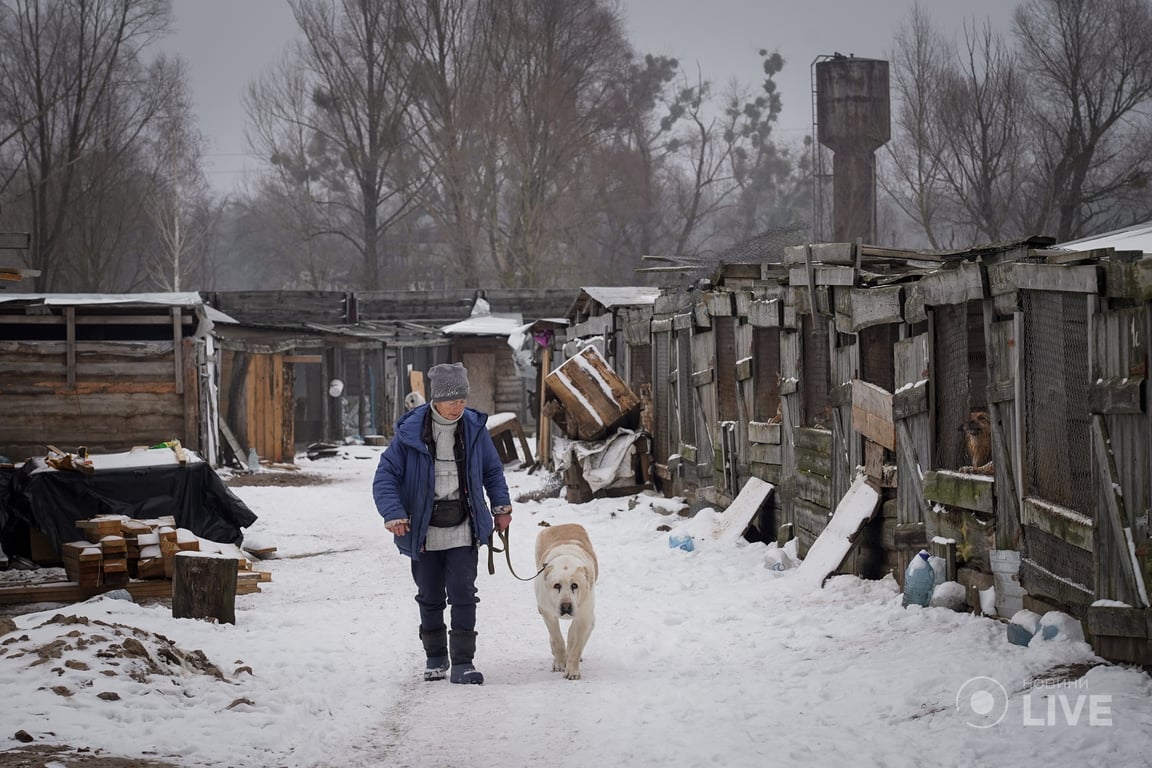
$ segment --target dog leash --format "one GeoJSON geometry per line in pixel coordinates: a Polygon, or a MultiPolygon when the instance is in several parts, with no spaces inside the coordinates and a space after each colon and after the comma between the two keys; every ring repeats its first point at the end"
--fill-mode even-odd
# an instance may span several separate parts
{"type": "Polygon", "coordinates": [[[514,578],[523,581],[533,581],[547,566],[547,562],[530,578],[520,577],[515,571],[511,563],[508,533],[506,529],[502,531],[495,532],[489,537],[488,546],[488,570],[490,575],[495,574],[495,561],[494,554],[501,551],[505,553],[509,569],[514,578]],[[503,549],[495,548],[494,537],[498,535],[503,545],[503,549]]]}

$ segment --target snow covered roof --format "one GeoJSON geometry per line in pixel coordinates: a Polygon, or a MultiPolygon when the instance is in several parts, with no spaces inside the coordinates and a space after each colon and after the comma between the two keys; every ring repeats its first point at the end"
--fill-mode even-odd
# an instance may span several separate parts
{"type": "Polygon", "coordinates": [[[464,320],[441,327],[441,331],[447,335],[461,335],[508,336],[519,331],[524,324],[521,313],[507,314],[496,314],[491,312],[489,303],[484,298],[477,298],[473,307],[470,317],[464,320]]]}
{"type": "Polygon", "coordinates": [[[20,302],[37,303],[50,306],[104,305],[135,304],[155,304],[167,306],[196,307],[203,305],[202,297],[197,292],[167,292],[165,293],[124,293],[120,294],[54,293],[33,294],[17,293],[0,293],[0,302],[20,302]]]}
{"type": "Polygon", "coordinates": [[[1101,248],[1112,248],[1118,251],[1139,251],[1143,253],[1152,253],[1152,222],[1146,222],[1125,228],[1101,234],[1057,244],[1056,248],[1071,250],[1089,250],[1101,248]]]}
{"type": "Polygon", "coordinates": [[[609,286],[607,287],[582,287],[581,291],[591,298],[607,308],[622,306],[634,306],[653,305],[661,290],[657,287],[643,286],[609,286]]]}

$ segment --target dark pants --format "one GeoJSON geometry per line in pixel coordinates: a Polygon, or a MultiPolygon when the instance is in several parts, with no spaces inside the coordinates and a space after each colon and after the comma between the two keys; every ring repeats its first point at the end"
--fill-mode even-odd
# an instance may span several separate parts
{"type": "Polygon", "coordinates": [[[428,631],[445,627],[444,612],[446,605],[451,605],[451,630],[474,631],[476,622],[476,586],[478,555],[478,547],[469,546],[437,551],[425,551],[412,561],[411,570],[418,591],[415,599],[419,606],[421,627],[428,631]]]}

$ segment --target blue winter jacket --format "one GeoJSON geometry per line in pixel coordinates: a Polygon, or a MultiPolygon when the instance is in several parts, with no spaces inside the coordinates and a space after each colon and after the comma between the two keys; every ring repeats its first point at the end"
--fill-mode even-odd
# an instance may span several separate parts
{"type": "MultiPolygon", "coordinates": [[[[434,498],[434,456],[424,438],[424,428],[431,406],[426,403],[402,416],[395,425],[395,435],[380,458],[373,482],[373,496],[378,511],[385,521],[408,518],[410,522],[409,533],[394,538],[400,553],[416,559],[423,548],[430,520],[434,498]]],[[[463,430],[466,478],[473,532],[477,541],[487,543],[493,531],[493,518],[489,506],[511,505],[502,463],[486,426],[487,414],[466,407],[457,425],[457,430],[463,430]]]]}

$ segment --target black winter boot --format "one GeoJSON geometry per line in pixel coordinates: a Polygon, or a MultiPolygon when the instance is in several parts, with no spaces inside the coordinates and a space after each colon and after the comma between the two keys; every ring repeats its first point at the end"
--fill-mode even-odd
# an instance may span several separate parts
{"type": "Polygon", "coordinates": [[[450,650],[451,666],[450,679],[452,683],[463,684],[482,684],[484,680],[483,674],[476,670],[472,663],[475,651],[476,631],[452,630],[450,634],[450,650]]]}
{"type": "Polygon", "coordinates": [[[429,630],[420,627],[419,634],[425,650],[427,659],[424,674],[424,681],[432,681],[444,679],[449,666],[447,629],[443,627],[429,630]]]}

